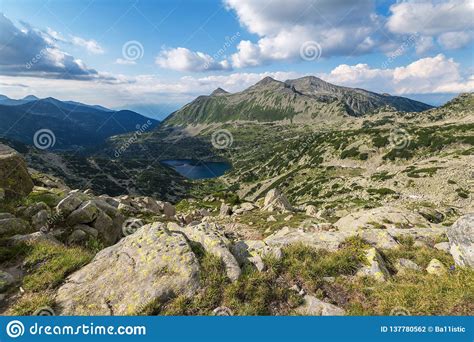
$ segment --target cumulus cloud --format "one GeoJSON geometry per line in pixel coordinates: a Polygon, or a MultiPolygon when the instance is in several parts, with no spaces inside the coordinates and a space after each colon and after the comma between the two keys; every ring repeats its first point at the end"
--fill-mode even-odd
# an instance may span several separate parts
{"type": "Polygon", "coordinates": [[[463,77],[458,63],[442,54],[438,54],[437,56],[424,58],[418,60],[407,65],[390,69],[384,69],[372,68],[366,64],[358,64],[353,66],[345,65],[338,66],[329,73],[319,75],[324,79],[332,83],[354,87],[359,87],[379,92],[386,92],[398,95],[415,94],[444,93],[451,93],[470,92],[474,91],[474,81],[473,77],[463,77]]]}
{"type": "Polygon", "coordinates": [[[89,40],[79,37],[75,36],[71,36],[71,43],[75,45],[86,49],[89,53],[96,54],[102,54],[105,52],[104,50],[97,41],[93,40],[89,40]]]}
{"type": "Polygon", "coordinates": [[[56,42],[62,38],[59,34],[51,30],[47,31],[38,30],[33,28],[26,23],[23,23],[21,28],[16,27],[10,20],[0,13],[0,74],[6,75],[23,76],[29,76],[49,78],[76,79],[86,80],[99,79],[113,81],[113,77],[100,74],[95,70],[87,67],[81,59],[77,59],[60,49],[56,42]]]}
{"type": "Polygon", "coordinates": [[[228,8],[235,11],[241,24],[251,32],[257,34],[260,38],[256,43],[248,40],[241,41],[237,47],[238,52],[231,56],[234,67],[256,66],[272,61],[296,59],[300,58],[300,48],[305,42],[315,41],[322,47],[321,56],[326,57],[337,55],[357,55],[372,51],[384,42],[385,37],[377,33],[377,29],[381,24],[381,18],[376,15],[374,1],[370,0],[352,1],[340,0],[336,1],[326,0],[317,1],[311,0],[296,0],[291,2],[284,0],[275,0],[270,2],[246,0],[226,0],[225,2],[228,8]]]}
{"type": "Polygon", "coordinates": [[[426,0],[418,0],[416,1],[404,1],[398,2],[390,7],[391,14],[388,19],[386,26],[390,32],[398,34],[411,34],[416,33],[428,37],[437,37],[440,44],[446,49],[457,49],[465,46],[474,38],[474,2],[471,0],[442,0],[438,1],[426,0]]]}
{"type": "Polygon", "coordinates": [[[229,62],[225,60],[221,61],[217,61],[209,55],[202,52],[195,52],[183,47],[179,47],[177,48],[171,48],[162,50],[158,57],[156,57],[155,63],[164,68],[179,71],[183,71],[200,72],[218,70],[229,70],[230,66],[229,62]]]}

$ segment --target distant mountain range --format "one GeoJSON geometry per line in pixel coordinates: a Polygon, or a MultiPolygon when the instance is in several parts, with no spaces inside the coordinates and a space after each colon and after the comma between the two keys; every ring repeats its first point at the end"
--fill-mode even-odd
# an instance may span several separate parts
{"type": "Polygon", "coordinates": [[[30,95],[22,99],[15,100],[0,94],[0,137],[16,140],[32,146],[35,133],[42,129],[48,129],[54,133],[55,143],[51,148],[56,149],[67,149],[79,147],[87,147],[97,145],[114,135],[132,132],[143,127],[147,130],[153,129],[159,122],[132,111],[126,110],[115,111],[98,105],[89,105],[73,101],[61,101],[51,97],[42,99],[30,95]]]}
{"type": "Polygon", "coordinates": [[[190,103],[173,113],[165,121],[165,125],[180,125],[247,120],[263,122],[285,120],[305,122],[313,120],[326,120],[346,116],[359,117],[384,107],[389,107],[393,110],[409,112],[418,112],[434,108],[427,104],[406,98],[384,94],[380,94],[357,88],[343,87],[331,84],[313,76],[308,76],[283,82],[267,77],[250,87],[238,93],[229,93],[219,87],[208,96],[200,96],[190,103]]]}

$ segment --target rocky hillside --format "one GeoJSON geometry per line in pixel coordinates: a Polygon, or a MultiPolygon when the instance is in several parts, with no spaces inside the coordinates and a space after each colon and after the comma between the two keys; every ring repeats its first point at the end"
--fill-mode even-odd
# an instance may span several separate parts
{"type": "Polygon", "coordinates": [[[281,82],[267,77],[242,92],[231,94],[219,88],[208,96],[201,96],[174,113],[164,121],[169,125],[207,124],[216,122],[245,121],[271,122],[285,120],[299,122],[309,122],[313,120],[333,120],[346,116],[362,116],[379,108],[388,106],[396,110],[408,112],[418,112],[433,108],[423,103],[405,98],[370,92],[366,90],[336,86],[313,76],[309,76],[298,79],[281,82]]]}
{"type": "MultiPolygon", "coordinates": [[[[333,223],[324,221],[315,205],[294,206],[278,189],[269,190],[260,202],[240,202],[234,197],[207,196],[201,200],[184,201],[176,206],[148,197],[95,195],[90,191],[72,190],[54,177],[38,173],[33,175],[34,188],[15,192],[16,196],[1,196],[0,203],[0,309],[6,315],[178,315],[314,315],[409,314],[468,315],[473,313],[474,256],[472,252],[474,218],[473,214],[463,215],[450,227],[434,223],[421,214],[393,206],[354,212],[333,223]],[[421,294],[413,298],[413,292],[421,294]]],[[[1,147],[0,170],[21,157],[10,149],[1,147]]],[[[9,184],[18,184],[18,177],[28,176],[24,169],[21,174],[8,175],[9,184]]]]}

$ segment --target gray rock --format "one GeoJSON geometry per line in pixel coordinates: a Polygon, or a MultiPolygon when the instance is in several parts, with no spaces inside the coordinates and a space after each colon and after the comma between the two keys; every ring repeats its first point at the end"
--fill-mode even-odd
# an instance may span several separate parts
{"type": "Polygon", "coordinates": [[[266,195],[264,201],[264,206],[262,210],[267,211],[279,211],[281,212],[292,211],[294,210],[285,195],[281,193],[278,189],[271,189],[266,195]]]}
{"type": "Polygon", "coordinates": [[[216,224],[208,223],[203,223],[196,225],[190,225],[183,227],[176,225],[172,225],[172,228],[181,231],[186,235],[188,239],[194,242],[199,243],[203,246],[205,250],[211,254],[221,258],[225,266],[227,275],[231,281],[236,281],[239,277],[241,273],[241,270],[237,261],[229,249],[230,243],[226,237],[222,233],[220,228],[216,224]]]}
{"type": "Polygon", "coordinates": [[[161,223],[154,223],[145,226],[134,234],[124,238],[116,244],[101,251],[96,255],[93,261],[68,277],[64,285],[59,288],[55,300],[60,314],[65,315],[136,315],[142,313],[149,305],[163,303],[177,296],[189,297],[195,294],[199,287],[199,263],[183,235],[178,233],[169,232],[161,223]]]}
{"type": "Polygon", "coordinates": [[[474,213],[464,215],[460,218],[448,229],[446,233],[448,237],[450,245],[450,252],[454,259],[456,264],[460,266],[464,266],[474,268],[474,213]]]}
{"type": "Polygon", "coordinates": [[[320,300],[312,295],[304,295],[304,304],[297,308],[295,310],[297,314],[311,316],[341,316],[345,315],[345,310],[334,305],[320,300]]]}
{"type": "Polygon", "coordinates": [[[447,273],[447,270],[443,263],[437,259],[432,259],[428,265],[426,269],[427,273],[440,276],[441,275],[443,275],[447,273]]]}
{"type": "Polygon", "coordinates": [[[232,210],[231,207],[224,203],[222,203],[220,208],[220,212],[219,215],[222,216],[228,216],[232,214],[232,210]]]}
{"type": "Polygon", "coordinates": [[[382,257],[375,248],[370,248],[365,253],[368,265],[364,265],[355,275],[360,277],[365,276],[372,277],[376,280],[382,282],[387,280],[390,276],[389,272],[382,257]]]}
{"type": "Polygon", "coordinates": [[[80,229],[75,229],[70,235],[67,240],[68,244],[79,244],[87,240],[88,236],[88,234],[82,230],[80,229]]]}
{"type": "Polygon", "coordinates": [[[60,243],[52,234],[48,233],[38,232],[24,235],[17,234],[9,238],[9,242],[14,245],[21,243],[29,243],[46,242],[54,244],[61,245],[61,241],[60,243]]]}
{"type": "Polygon", "coordinates": [[[10,273],[0,270],[0,292],[2,292],[6,290],[10,285],[14,283],[15,279],[14,278],[10,273]]]}
{"type": "Polygon", "coordinates": [[[84,196],[80,193],[76,192],[72,192],[58,203],[56,207],[56,211],[66,217],[80,206],[84,200],[84,196]]]}
{"type": "Polygon", "coordinates": [[[349,234],[342,232],[316,231],[318,232],[309,231],[309,232],[302,229],[296,229],[285,227],[264,239],[264,242],[269,246],[283,247],[289,245],[297,243],[302,243],[305,245],[318,249],[326,249],[330,251],[334,251],[338,249],[340,244],[351,234],[349,234]]]}
{"type": "Polygon", "coordinates": [[[406,270],[408,269],[417,271],[421,271],[422,269],[421,267],[414,262],[408,259],[402,258],[401,258],[397,260],[394,266],[397,271],[402,273],[406,270]]]}
{"type": "Polygon", "coordinates": [[[22,156],[18,152],[3,144],[0,144],[0,186],[3,190],[4,198],[19,198],[28,195],[32,190],[34,185],[30,175],[28,172],[26,164],[22,156]]]}
{"type": "Polygon", "coordinates": [[[84,202],[75,210],[67,217],[66,221],[68,225],[73,226],[77,224],[85,223],[85,224],[93,222],[97,218],[99,214],[99,210],[97,206],[93,202],[89,200],[89,201],[84,202]]]}
{"type": "Polygon", "coordinates": [[[96,238],[100,235],[99,234],[98,230],[94,228],[87,225],[77,225],[73,227],[73,230],[80,230],[95,238],[96,238]]]}
{"type": "Polygon", "coordinates": [[[450,249],[450,243],[448,242],[442,242],[434,245],[434,248],[449,253],[450,249]]]}
{"type": "Polygon", "coordinates": [[[26,218],[31,218],[39,212],[42,211],[47,211],[49,215],[50,211],[50,209],[46,203],[42,202],[37,202],[39,203],[35,203],[26,208],[23,212],[23,216],[28,217],[26,218]]]}
{"type": "Polygon", "coordinates": [[[7,219],[15,218],[16,217],[12,214],[8,213],[0,213],[0,220],[7,219]]]}
{"type": "Polygon", "coordinates": [[[307,205],[305,208],[305,212],[307,216],[313,217],[317,217],[318,215],[318,211],[316,207],[317,206],[311,205],[307,205]]]}
{"type": "Polygon", "coordinates": [[[26,232],[31,229],[29,223],[26,221],[22,219],[16,218],[6,218],[4,219],[0,219],[0,234],[15,233],[21,233],[26,232]]]}
{"type": "Polygon", "coordinates": [[[42,228],[48,228],[48,223],[50,216],[50,211],[46,210],[42,210],[38,212],[32,217],[32,224],[34,228],[38,230],[42,228]]]}

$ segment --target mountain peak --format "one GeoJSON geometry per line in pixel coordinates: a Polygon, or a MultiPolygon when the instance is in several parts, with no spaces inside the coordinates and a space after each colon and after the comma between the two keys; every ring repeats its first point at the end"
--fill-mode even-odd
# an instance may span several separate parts
{"type": "Polygon", "coordinates": [[[273,78],[269,76],[267,76],[255,84],[255,86],[262,86],[274,83],[281,83],[281,82],[276,80],[273,78]]]}
{"type": "Polygon", "coordinates": [[[213,91],[210,95],[211,96],[217,96],[229,94],[230,93],[225,90],[219,87],[213,91]]]}
{"type": "Polygon", "coordinates": [[[34,101],[39,100],[39,98],[33,95],[28,95],[23,98],[22,99],[22,100],[27,101],[34,101]]]}

